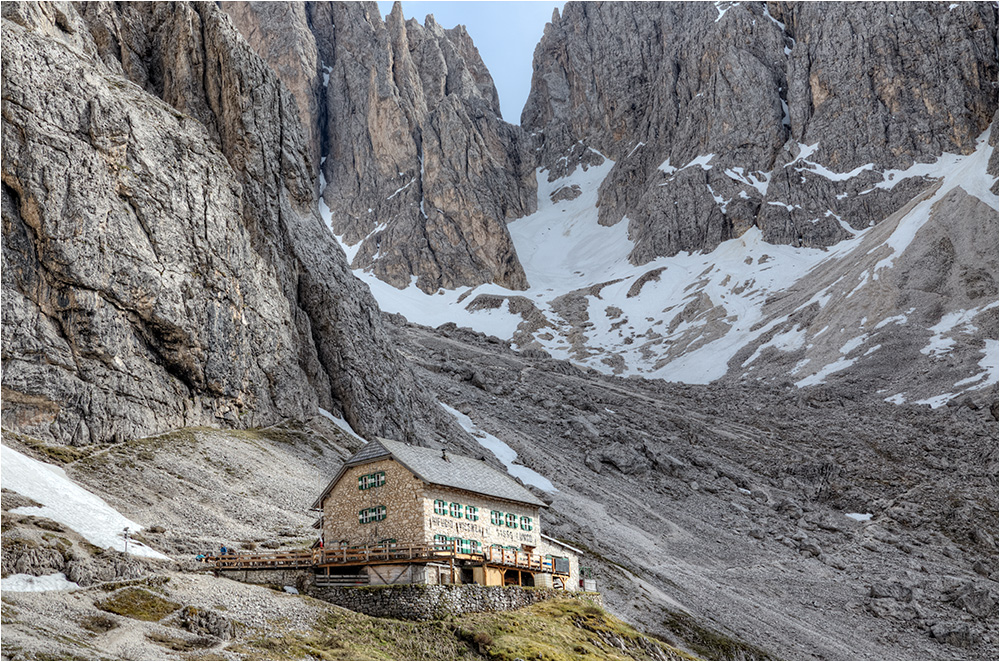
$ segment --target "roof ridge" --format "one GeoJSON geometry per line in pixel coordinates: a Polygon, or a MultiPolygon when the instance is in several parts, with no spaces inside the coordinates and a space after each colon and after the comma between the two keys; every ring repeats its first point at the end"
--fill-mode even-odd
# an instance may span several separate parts
{"type": "Polygon", "coordinates": [[[501,471],[478,459],[465,455],[454,453],[445,448],[432,448],[384,438],[377,437],[344,462],[340,470],[313,505],[314,509],[318,507],[349,468],[387,457],[391,458],[410,471],[418,478],[428,484],[461,490],[510,501],[545,507],[545,503],[540,500],[525,486],[509,474],[501,471]]]}

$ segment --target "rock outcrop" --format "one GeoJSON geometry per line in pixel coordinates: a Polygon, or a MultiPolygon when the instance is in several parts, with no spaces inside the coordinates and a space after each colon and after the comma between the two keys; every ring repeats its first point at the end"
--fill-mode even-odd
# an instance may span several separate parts
{"type": "Polygon", "coordinates": [[[399,288],[410,285],[413,275],[423,291],[493,282],[516,290],[528,285],[506,229],[506,221],[533,212],[535,186],[528,138],[518,127],[502,122],[495,84],[463,26],[445,30],[430,15],[424,24],[404,19],[398,3],[383,23],[375,3],[309,3],[304,6],[238,2],[223,4],[241,32],[293,92],[305,122],[314,128],[311,149],[322,156],[323,198],[329,210],[328,225],[348,249],[354,268],[372,269],[379,278],[399,288]]]}
{"type": "Polygon", "coordinates": [[[378,277],[400,288],[410,284],[413,274],[424,291],[493,282],[516,290],[527,284],[506,229],[505,221],[530,213],[534,203],[534,179],[521,130],[501,120],[497,94],[491,78],[464,28],[444,29],[428,17],[423,27],[415,20],[404,21],[398,2],[383,25],[375,4],[333,3],[309,6],[322,61],[331,69],[327,90],[327,158],[323,167],[327,186],[323,196],[331,211],[331,228],[347,245],[361,244],[353,261],[354,268],[372,268],[378,277]]]}
{"type": "Polygon", "coordinates": [[[414,437],[414,381],[389,342],[375,300],[349,270],[343,254],[318,215],[308,141],[293,96],[214,4],[128,3],[117,4],[5,3],[3,14],[3,426],[43,439],[80,444],[109,442],[187,425],[255,426],[314,415],[318,406],[342,414],[360,434],[414,437]]]}
{"type": "Polygon", "coordinates": [[[827,247],[891,215],[927,185],[921,172],[889,173],[935,159],[944,152],[969,153],[997,111],[997,8],[986,3],[934,4],[830,4],[758,3],[568,3],[562,16],[555,15],[536,51],[532,91],[521,118],[525,130],[544,133],[543,165],[554,179],[583,151],[578,140],[616,162],[600,190],[600,222],[610,226],[628,218],[635,265],[683,251],[710,249],[756,224],[768,242],[827,247]]]}

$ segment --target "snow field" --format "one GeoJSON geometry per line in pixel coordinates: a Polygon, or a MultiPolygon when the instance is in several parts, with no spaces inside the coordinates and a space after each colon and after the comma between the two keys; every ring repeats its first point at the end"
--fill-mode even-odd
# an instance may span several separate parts
{"type": "MultiPolygon", "coordinates": [[[[139,532],[143,527],[139,524],[126,518],[100,498],[74,483],[61,468],[32,459],[6,446],[0,446],[0,480],[5,488],[10,489],[41,504],[41,508],[32,506],[16,508],[10,512],[48,518],[70,528],[98,547],[125,551],[124,528],[128,527],[130,532],[139,532]]],[[[128,553],[137,556],[170,560],[166,556],[134,540],[129,540],[128,553]]]]}
{"type": "Polygon", "coordinates": [[[35,592],[80,589],[79,585],[68,580],[62,572],[43,576],[35,576],[24,574],[16,574],[0,580],[0,591],[25,592],[35,592]]]}
{"type": "MultiPolygon", "coordinates": [[[[460,290],[441,290],[429,296],[415,287],[416,277],[402,291],[361,270],[354,272],[368,284],[383,310],[402,314],[413,322],[434,327],[450,322],[505,339],[512,339],[525,320],[508,312],[507,307],[472,312],[465,308],[480,294],[527,297],[550,323],[533,334],[534,341],[557,359],[567,359],[602,372],[652,377],[689,383],[708,383],[727,374],[730,361],[739,351],[787,321],[787,317],[765,319],[763,305],[771,295],[784,291],[828,261],[843,259],[866,242],[870,229],[854,230],[832,211],[828,211],[853,236],[826,250],[766,244],[757,227],[707,253],[683,253],[635,267],[627,260],[635,245],[629,238],[628,217],[609,227],[597,223],[598,190],[615,163],[606,158],[600,166],[576,169],[572,174],[549,182],[547,170],[537,171],[538,211],[507,225],[530,286],[527,291],[513,291],[491,284],[460,290]],[[557,297],[604,283],[598,295],[585,294],[587,324],[582,328],[561,316],[552,303],[557,297]],[[552,203],[551,194],[565,187],[578,187],[580,196],[552,203]],[[655,269],[661,272],[644,284],[638,296],[626,296],[638,278],[655,269]]],[[[942,180],[935,194],[914,207],[898,223],[884,243],[892,252],[853,282],[850,296],[867,288],[906,249],[929,218],[931,206],[957,185],[997,210],[997,198],[989,190],[995,180],[987,172],[989,130],[977,140],[977,150],[969,156],[945,154],[933,163],[916,164],[904,171],[880,172],[884,180],[868,191],[892,187],[906,177],[923,176],[942,180]]],[[[786,166],[839,182],[876,168],[869,163],[844,173],[837,173],[810,159],[820,144],[800,145],[797,158],[786,166]]],[[[846,358],[869,337],[862,334],[841,346],[841,357],[798,380],[798,386],[817,385],[862,357],[846,358]]],[[[808,347],[807,329],[784,332],[759,347],[741,366],[749,371],[767,346],[786,352],[808,347]]],[[[766,194],[769,175],[733,167],[725,170],[726,176],[766,194]]],[[[668,186],[677,172],[688,167],[713,168],[714,154],[704,154],[677,168],[667,159],[660,167],[668,186]]],[[[935,356],[948,351],[954,342],[945,326],[950,317],[930,331],[936,335],[924,353],[935,356]]],[[[996,351],[984,358],[983,373],[968,378],[975,389],[997,382],[996,351]]],[[[817,293],[807,304],[828,305],[835,293],[832,287],[817,293]]],[[[875,331],[891,323],[906,324],[906,314],[873,321],[875,331]]],[[[359,245],[344,247],[351,260],[359,245]]],[[[796,373],[805,368],[808,358],[791,371],[796,373]]],[[[322,205],[325,220],[329,221],[329,210],[322,205]]],[[[768,204],[788,206],[772,199],[768,204]]],[[[878,350],[870,347],[863,356],[878,350]]]]}

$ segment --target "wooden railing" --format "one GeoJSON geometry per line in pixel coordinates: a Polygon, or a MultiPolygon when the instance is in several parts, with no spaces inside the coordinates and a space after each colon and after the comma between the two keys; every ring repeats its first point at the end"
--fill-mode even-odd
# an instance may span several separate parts
{"type": "Polygon", "coordinates": [[[483,550],[484,560],[488,564],[531,570],[537,572],[552,572],[552,561],[542,556],[518,550],[490,547],[483,550]]]}
{"type": "Polygon", "coordinates": [[[277,553],[255,553],[251,554],[235,553],[208,557],[204,560],[220,569],[253,569],[298,568],[310,567],[316,564],[317,554],[310,552],[279,552],[277,553]]]}
{"type": "Polygon", "coordinates": [[[517,550],[492,547],[463,550],[458,540],[438,542],[393,543],[320,549],[298,552],[248,553],[229,554],[205,558],[217,569],[268,569],[347,566],[397,562],[460,559],[510,568],[524,569],[535,572],[553,572],[552,561],[540,555],[517,550]]]}

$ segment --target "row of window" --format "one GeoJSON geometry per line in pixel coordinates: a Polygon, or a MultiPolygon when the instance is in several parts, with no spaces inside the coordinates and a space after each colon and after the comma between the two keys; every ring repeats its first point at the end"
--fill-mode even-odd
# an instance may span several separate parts
{"type": "Polygon", "coordinates": [[[531,517],[525,516],[518,516],[513,513],[506,513],[495,510],[491,512],[491,523],[498,526],[503,526],[507,528],[515,529],[519,528],[526,531],[533,531],[533,522],[531,517]]]}
{"type": "Polygon", "coordinates": [[[475,540],[451,537],[440,534],[434,535],[434,542],[440,544],[458,542],[457,549],[458,553],[468,554],[477,553],[482,553],[482,546],[480,542],[475,540]]]}
{"type": "Polygon", "coordinates": [[[385,505],[380,505],[364,509],[359,511],[359,523],[363,524],[385,520],[387,510],[385,505]]]}
{"type": "MultiPolygon", "coordinates": [[[[458,541],[458,553],[483,553],[483,547],[480,541],[452,537],[441,534],[434,535],[434,543],[441,544],[450,543],[458,541]]],[[[495,543],[488,546],[496,552],[510,551],[513,552],[521,552],[524,550],[519,546],[511,546],[495,543]]],[[[551,559],[552,555],[546,555],[545,559],[551,559]]]]}
{"type": "Polygon", "coordinates": [[[478,521],[478,507],[463,504],[455,502],[450,503],[440,499],[434,501],[434,514],[439,515],[450,516],[457,519],[466,519],[470,521],[478,521]]]}
{"type": "Polygon", "coordinates": [[[364,475],[358,477],[358,490],[364,490],[385,485],[386,476],[384,470],[370,474],[364,475]]]}

